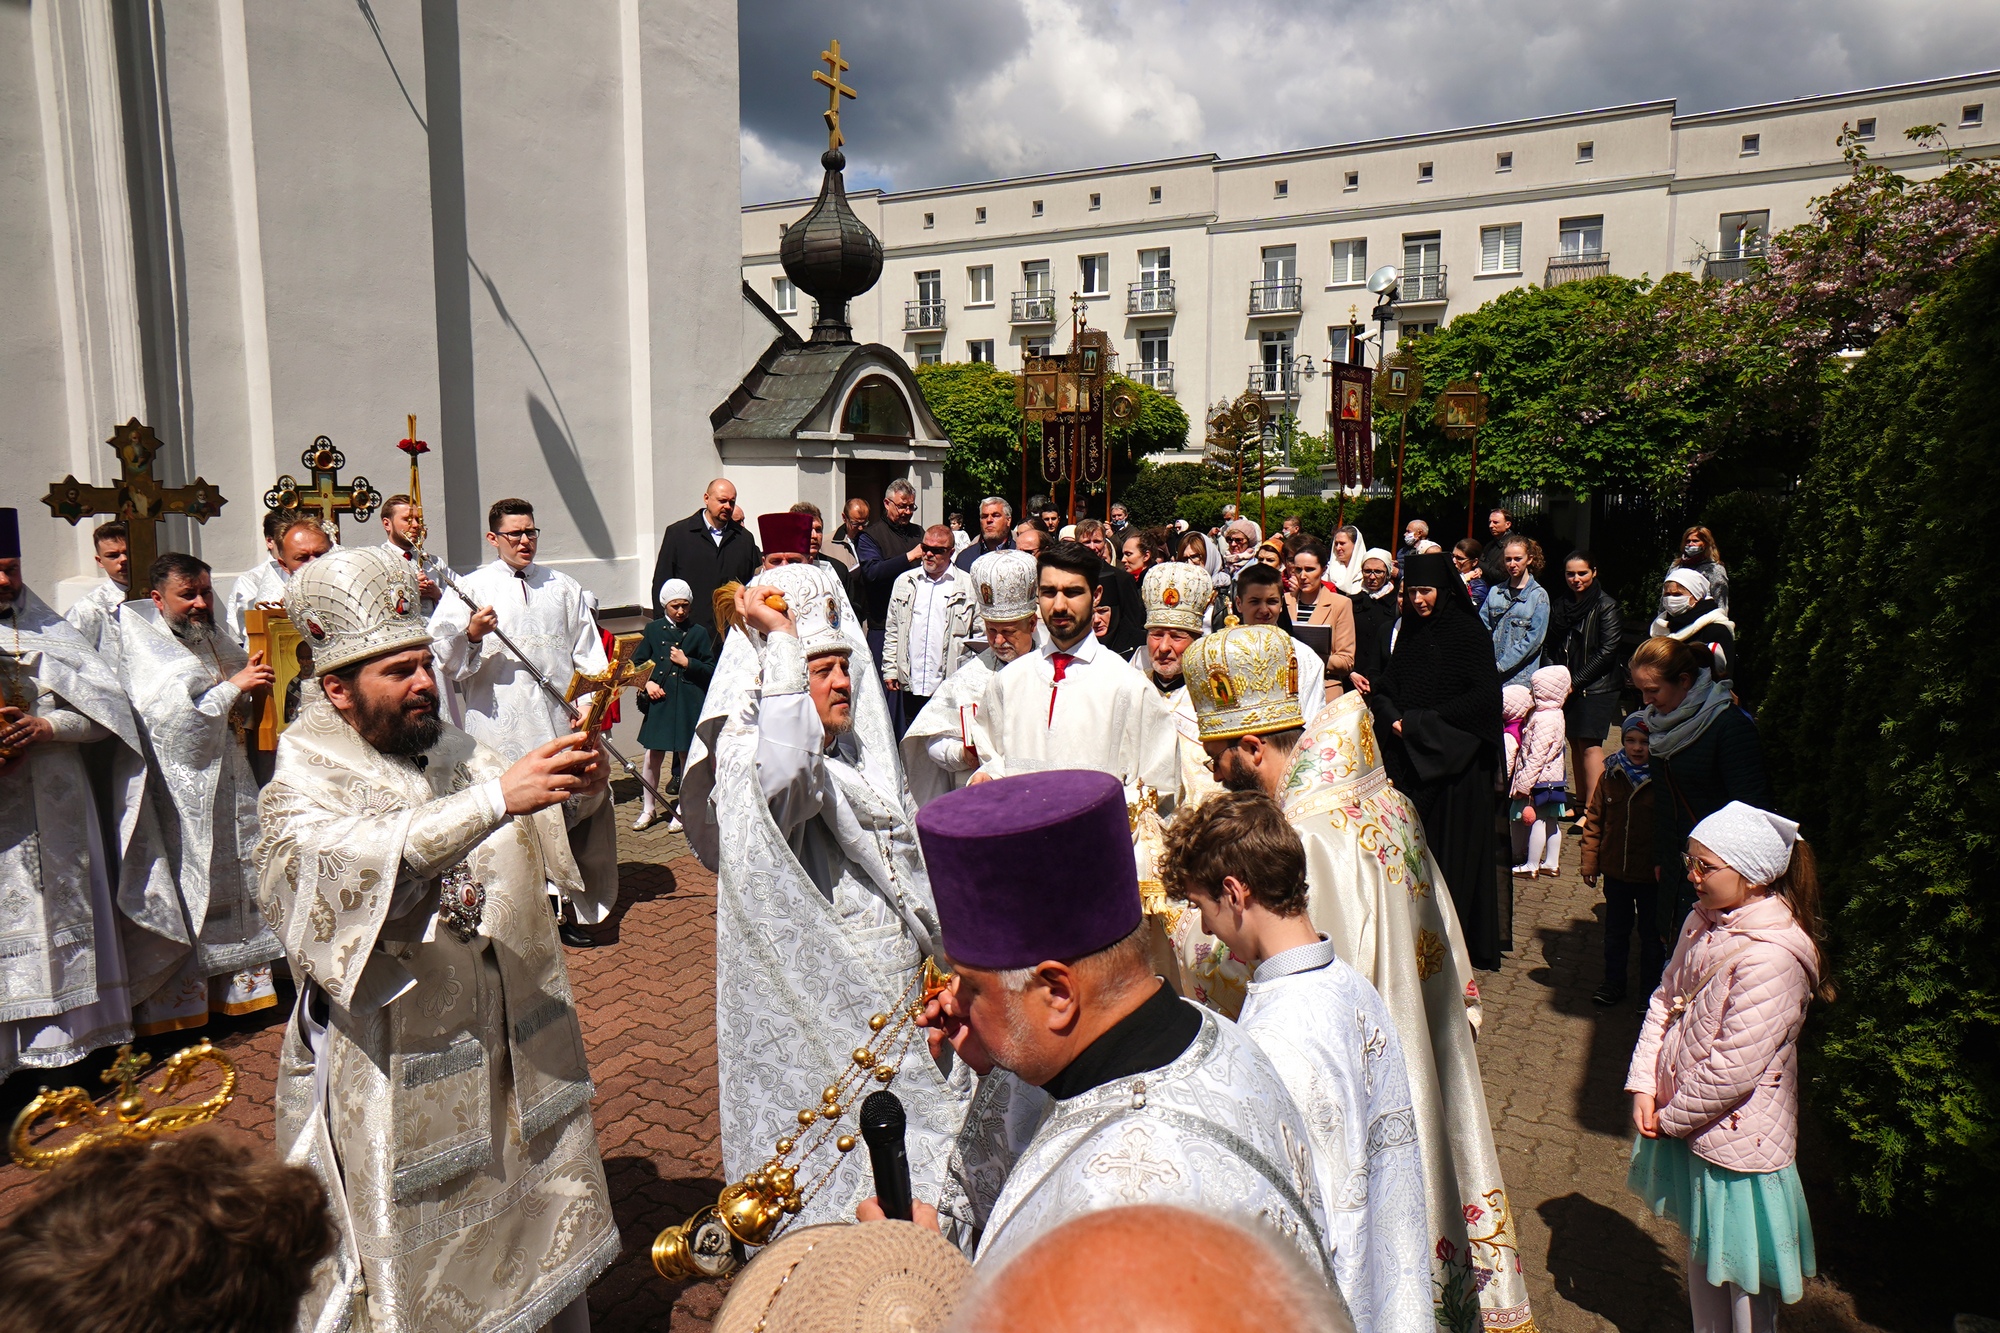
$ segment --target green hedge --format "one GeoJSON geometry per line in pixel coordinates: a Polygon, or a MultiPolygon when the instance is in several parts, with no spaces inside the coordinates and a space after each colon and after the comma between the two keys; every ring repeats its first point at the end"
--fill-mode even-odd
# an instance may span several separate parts
{"type": "Polygon", "coordinates": [[[1792,503],[1785,574],[1776,599],[1769,698],[1760,716],[1781,808],[1801,819],[1820,855],[1833,913],[1837,1003],[1814,1013],[1807,1029],[1812,1101],[1843,1142],[1844,1176],[1857,1205],[1869,1213],[1966,1221],[2000,1185],[2000,881],[1995,842],[2000,835],[2000,710],[2000,431],[2000,243],[1989,242],[1905,328],[1884,335],[1830,394],[1818,453],[1792,503]]]}

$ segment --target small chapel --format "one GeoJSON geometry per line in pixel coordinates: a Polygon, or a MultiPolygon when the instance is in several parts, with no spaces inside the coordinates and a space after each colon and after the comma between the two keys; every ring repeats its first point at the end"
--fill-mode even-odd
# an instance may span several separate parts
{"type": "Polygon", "coordinates": [[[919,488],[919,519],[940,522],[945,441],[899,355],[854,342],[846,306],[880,275],[882,247],[847,205],[836,144],[818,203],[786,242],[786,269],[820,304],[811,338],[802,339],[741,281],[737,10],[732,0],[544,9],[432,4],[138,6],[34,0],[0,8],[0,167],[15,187],[0,193],[0,304],[11,316],[0,346],[0,443],[22,512],[25,577],[61,610],[97,583],[89,535],[122,477],[113,431],[135,421],[150,429],[150,487],[198,502],[165,504],[156,543],[213,565],[219,596],[264,559],[258,521],[287,484],[326,495],[346,543],[382,540],[365,502],[406,489],[403,437],[426,439],[423,497],[432,553],[464,572],[487,560],[487,506],[517,495],[535,503],[543,563],[576,579],[606,608],[644,604],[663,527],[694,513],[708,478],[730,476],[749,515],[812,500],[828,515],[902,477],[919,488]],[[36,502],[67,479],[71,524],[36,502]]]}

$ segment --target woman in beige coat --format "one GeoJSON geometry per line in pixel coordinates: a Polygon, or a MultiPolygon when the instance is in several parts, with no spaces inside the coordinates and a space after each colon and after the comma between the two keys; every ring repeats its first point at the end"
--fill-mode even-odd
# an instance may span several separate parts
{"type": "Polygon", "coordinates": [[[1345,687],[1347,677],[1355,662],[1356,636],[1351,600],[1324,582],[1326,551],[1316,540],[1307,536],[1294,544],[1291,563],[1290,591],[1285,594],[1286,608],[1292,623],[1331,628],[1331,639],[1326,658],[1325,698],[1328,703],[1339,697],[1345,687]]]}

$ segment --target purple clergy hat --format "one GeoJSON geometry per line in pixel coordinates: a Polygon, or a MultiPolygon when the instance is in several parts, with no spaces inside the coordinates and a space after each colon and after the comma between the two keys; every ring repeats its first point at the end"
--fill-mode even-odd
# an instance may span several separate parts
{"type": "Polygon", "coordinates": [[[0,559],[9,559],[20,558],[21,552],[18,523],[18,511],[12,508],[0,508],[0,559]]]}
{"type": "Polygon", "coordinates": [[[953,791],[924,806],[916,820],[947,952],[953,962],[984,969],[1006,970],[1077,958],[1102,950],[1136,930],[1143,918],[1124,791],[1117,779],[1099,771],[1057,770],[1005,778],[953,791]]]}

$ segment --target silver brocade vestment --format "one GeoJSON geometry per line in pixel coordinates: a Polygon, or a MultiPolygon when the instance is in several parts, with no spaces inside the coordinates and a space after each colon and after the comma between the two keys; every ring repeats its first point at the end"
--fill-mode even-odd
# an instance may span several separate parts
{"type": "Polygon", "coordinates": [[[509,819],[496,791],[504,761],[464,733],[448,727],[424,767],[374,751],[310,685],[298,718],[280,740],[275,776],[262,795],[264,836],[257,852],[262,899],[305,990],[287,1033],[279,1073],[276,1144],[288,1161],[310,1165],[329,1188],[341,1249],[317,1270],[299,1329],[533,1333],[584,1291],[618,1254],[619,1242],[589,1109],[593,1086],[544,883],[576,880],[559,808],[509,819]],[[461,864],[486,892],[477,935],[463,942],[436,919],[438,877],[461,864]]]}
{"type": "Polygon", "coordinates": [[[1113,1207],[1146,1203],[1178,1205],[1217,1215],[1260,1220],[1292,1240],[1317,1272],[1327,1275],[1323,1212],[1306,1127],[1272,1065],[1234,1025],[1203,1009],[1201,1030],[1187,1051],[1162,1068],[1112,1081],[1065,1101],[1055,1101],[998,1071],[983,1080],[965,1127],[958,1171],[971,1193],[985,1224],[975,1260],[982,1269],[996,1270],[1040,1237],[1074,1217],[1113,1207]],[[1017,1157],[1013,1146],[1037,1100],[1047,1108],[1017,1157]]]}
{"type": "Polygon", "coordinates": [[[901,754],[911,795],[919,808],[947,792],[965,787],[979,766],[978,747],[990,744],[979,716],[986,688],[1003,664],[989,648],[962,663],[946,679],[909,726],[901,742],[901,754]]]}
{"type": "Polygon", "coordinates": [[[47,1068],[72,1063],[93,1049],[131,1038],[132,957],[147,993],[169,975],[189,949],[176,886],[148,793],[147,774],[137,727],[114,673],[72,626],[24,588],[9,615],[0,615],[0,688],[55,729],[53,739],[30,746],[22,760],[0,778],[0,1078],[17,1064],[47,1068]],[[110,773],[113,835],[100,837],[96,803],[79,746],[110,737],[118,742],[110,773]],[[122,887],[117,906],[110,895],[113,882],[122,887]]]}
{"type": "MultiPolygon", "coordinates": [[[[776,1139],[798,1134],[797,1111],[820,1104],[821,1094],[869,1037],[868,1018],[910,1002],[924,956],[937,956],[935,910],[902,780],[882,687],[844,593],[829,585],[850,643],[854,726],[848,755],[825,763],[830,798],[788,838],[779,829],[757,775],[759,709],[769,674],[803,672],[798,640],[774,635],[787,657],[775,665],[744,630],[730,630],[709,688],[683,782],[682,814],[693,850],[717,872],[716,1010],[719,1099],[725,1179],[734,1181],[772,1156],[776,1139]]],[[[962,1193],[952,1185],[947,1166],[972,1093],[973,1076],[959,1061],[942,1073],[917,1032],[892,1084],[908,1115],[906,1144],[915,1196],[938,1202],[948,1236],[964,1235],[973,1220],[962,1193]]],[[[809,1183],[829,1164],[834,1174],[791,1225],[846,1221],[875,1188],[865,1155],[855,1151],[829,1163],[814,1158],[800,1178],[809,1183]]],[[[803,676],[778,688],[803,688],[803,676]]]]}
{"type": "Polygon", "coordinates": [[[249,706],[229,677],[244,667],[248,657],[225,635],[210,632],[186,644],[175,636],[152,601],[122,603],[118,616],[121,682],[144,735],[153,773],[165,791],[159,813],[173,859],[199,974],[210,978],[266,964],[281,955],[280,943],[266,926],[256,901],[252,864],[258,834],[257,785],[249,767],[243,734],[249,706]]]}
{"type": "Polygon", "coordinates": [[[109,666],[115,677],[118,655],[116,629],[116,615],[120,606],[126,598],[126,590],[107,578],[87,593],[69,608],[64,617],[109,666]]]}
{"type": "Polygon", "coordinates": [[[1425,841],[1422,822],[1408,799],[1387,780],[1364,697],[1349,692],[1327,706],[1310,722],[1278,798],[1306,849],[1310,918],[1340,954],[1382,996],[1403,1044],[1429,1199],[1438,1325],[1455,1333],[1525,1329],[1533,1325],[1514,1223],[1495,1149],[1468,1006],[1473,976],[1449,890],[1425,841]]]}

